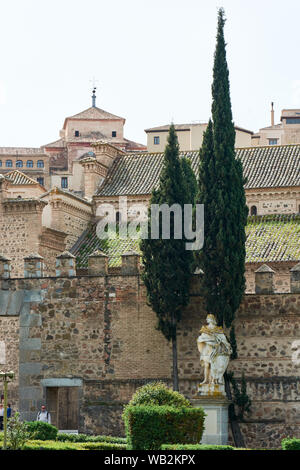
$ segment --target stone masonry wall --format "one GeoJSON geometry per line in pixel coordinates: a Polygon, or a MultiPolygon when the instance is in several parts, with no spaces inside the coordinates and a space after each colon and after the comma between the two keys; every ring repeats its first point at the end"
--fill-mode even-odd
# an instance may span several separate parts
{"type": "MultiPolygon", "coordinates": [[[[107,276],[87,276],[68,278],[14,279],[0,281],[0,321],[9,332],[9,337],[2,333],[8,357],[12,358],[6,367],[16,369],[19,363],[19,387],[19,400],[13,403],[15,409],[19,407],[25,419],[33,419],[38,408],[45,399],[45,384],[50,380],[80,380],[82,384],[79,402],[80,414],[80,432],[122,435],[124,430],[121,418],[123,404],[129,401],[136,388],[150,380],[160,379],[171,385],[172,361],[171,346],[155,328],[156,316],[146,304],[146,292],[138,275],[111,275],[107,276]],[[19,360],[15,357],[18,340],[19,344],[19,360]],[[10,292],[12,297],[8,299],[6,292],[10,292]],[[18,315],[20,320],[18,332],[17,319],[18,315]]],[[[285,293],[267,295],[247,294],[238,312],[235,324],[239,355],[238,359],[230,363],[230,368],[238,380],[244,370],[247,382],[248,391],[253,403],[252,412],[241,424],[247,447],[280,447],[280,440],[287,435],[300,437],[300,294],[285,293]]],[[[205,313],[199,289],[199,280],[195,275],[191,289],[191,303],[184,311],[178,334],[178,361],[180,380],[180,391],[188,397],[195,397],[197,385],[202,376],[196,342],[200,327],[205,323],[205,313]]]]}

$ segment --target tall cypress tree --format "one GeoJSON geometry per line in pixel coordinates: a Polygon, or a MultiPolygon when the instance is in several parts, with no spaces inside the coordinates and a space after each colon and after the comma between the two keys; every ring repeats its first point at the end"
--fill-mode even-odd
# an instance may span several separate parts
{"type": "Polygon", "coordinates": [[[199,255],[200,264],[204,272],[203,289],[207,312],[216,314],[219,326],[224,324],[229,327],[240,304],[245,288],[245,226],[247,222],[248,209],[246,203],[242,165],[235,155],[235,132],[232,116],[230,96],[229,75],[226,57],[224,34],[224,12],[221,8],[218,13],[218,20],[217,41],[214,59],[212,93],[212,123],[210,122],[205,133],[202,147],[200,151],[199,186],[198,202],[204,204],[204,245],[202,251],[199,255]]]}
{"type": "Polygon", "coordinates": [[[168,341],[172,341],[173,365],[173,389],[178,391],[177,344],[177,325],[181,318],[182,308],[189,303],[189,283],[191,275],[191,267],[193,260],[192,252],[185,249],[185,238],[174,239],[174,217],[170,217],[170,239],[162,239],[161,226],[158,239],[151,239],[151,204],[166,204],[170,207],[174,204],[179,204],[183,208],[183,204],[195,202],[190,200],[191,192],[187,191],[187,182],[185,174],[192,178],[189,168],[180,162],[179,147],[174,125],[170,125],[168,141],[164,154],[164,163],[160,178],[159,187],[153,191],[150,202],[148,226],[149,230],[149,238],[141,241],[142,258],[144,266],[142,277],[147,290],[147,297],[148,303],[157,314],[158,322],[157,328],[161,331],[168,341]]]}

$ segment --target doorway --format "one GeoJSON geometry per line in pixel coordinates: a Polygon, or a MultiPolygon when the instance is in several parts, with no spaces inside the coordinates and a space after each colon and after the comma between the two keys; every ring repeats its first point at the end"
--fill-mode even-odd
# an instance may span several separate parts
{"type": "Polygon", "coordinates": [[[70,386],[68,387],[46,387],[46,398],[47,408],[51,415],[51,423],[60,430],[78,430],[79,420],[79,411],[78,388],[70,386]]]}

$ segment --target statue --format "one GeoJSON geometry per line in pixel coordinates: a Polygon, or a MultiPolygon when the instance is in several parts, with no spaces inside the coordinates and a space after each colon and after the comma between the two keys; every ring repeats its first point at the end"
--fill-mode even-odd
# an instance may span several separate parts
{"type": "Polygon", "coordinates": [[[219,385],[217,384],[224,385],[224,380],[223,376],[227,368],[232,350],[230,344],[225,335],[222,327],[218,327],[215,316],[211,314],[209,314],[206,319],[208,324],[207,326],[203,326],[200,331],[200,335],[197,340],[197,344],[200,355],[200,361],[204,366],[204,381],[200,384],[219,385]]]}

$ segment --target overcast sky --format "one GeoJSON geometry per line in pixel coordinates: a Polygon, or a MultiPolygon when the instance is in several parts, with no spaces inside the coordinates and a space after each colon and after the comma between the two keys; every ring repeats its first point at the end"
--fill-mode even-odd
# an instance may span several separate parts
{"type": "Polygon", "coordinates": [[[1,69],[0,78],[0,146],[38,146],[57,140],[65,118],[91,106],[92,78],[97,80],[97,107],[126,118],[125,137],[146,144],[144,129],[173,122],[184,123],[207,121],[210,116],[213,54],[215,46],[218,7],[223,6],[226,14],[225,35],[230,76],[232,105],[235,124],[254,131],[270,124],[270,101],[275,102],[275,121],[279,122],[281,108],[300,107],[300,71],[299,34],[300,0],[99,0],[0,0],[1,10],[0,19],[1,69]]]}

